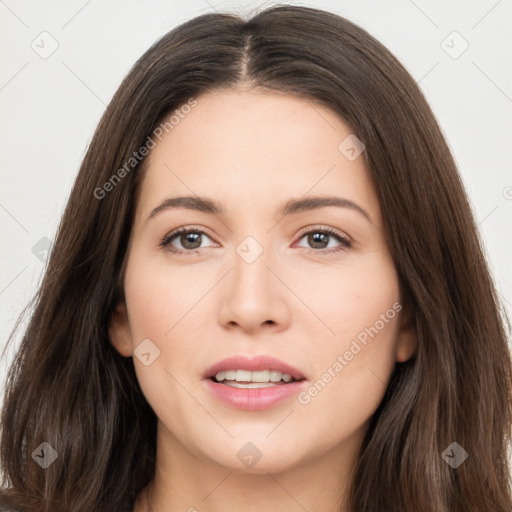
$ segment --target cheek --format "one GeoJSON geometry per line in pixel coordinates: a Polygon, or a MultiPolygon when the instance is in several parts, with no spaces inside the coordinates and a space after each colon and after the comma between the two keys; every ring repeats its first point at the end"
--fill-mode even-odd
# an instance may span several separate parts
{"type": "MultiPolygon", "coordinates": [[[[186,390],[193,391],[190,385],[194,359],[201,350],[201,332],[204,339],[204,327],[197,318],[198,313],[204,314],[197,305],[207,290],[207,284],[178,268],[173,269],[137,258],[136,254],[128,264],[125,281],[125,289],[134,351],[142,340],[149,339],[152,344],[150,349],[159,355],[147,366],[139,359],[134,356],[134,366],[138,381],[146,399],[159,418],[164,420],[165,424],[178,426],[187,424],[187,414],[194,410],[195,404],[186,390]]],[[[194,414],[201,415],[200,409],[194,414]]]]}
{"type": "Polygon", "coordinates": [[[368,422],[382,400],[395,364],[395,351],[396,331],[398,318],[398,314],[392,319],[388,319],[388,323],[379,319],[367,327],[364,322],[357,325],[352,321],[350,329],[356,335],[339,337],[331,342],[326,342],[316,350],[316,362],[310,385],[298,397],[299,409],[302,409],[303,427],[314,432],[323,431],[322,443],[326,448],[334,444],[342,437],[349,435],[359,429],[368,422]]]}
{"type": "Polygon", "coordinates": [[[318,315],[329,328],[325,336],[330,345],[342,349],[346,343],[378,322],[377,329],[384,332],[382,338],[388,338],[390,320],[396,316],[396,310],[393,306],[400,298],[398,278],[394,264],[389,256],[380,252],[368,253],[362,257],[356,256],[344,266],[325,266],[316,272],[304,271],[301,275],[310,277],[301,278],[302,292],[307,299],[307,303],[318,315]],[[380,322],[383,314],[385,323],[380,322]]]}
{"type": "Polygon", "coordinates": [[[135,343],[137,338],[154,338],[163,341],[173,338],[174,333],[186,327],[193,330],[197,322],[191,321],[201,309],[197,307],[205,294],[214,284],[210,274],[211,283],[204,279],[198,277],[197,273],[186,267],[163,265],[157,255],[152,262],[147,256],[134,254],[133,258],[128,264],[125,282],[126,295],[128,308],[130,315],[130,325],[135,343]]]}
{"type": "Polygon", "coordinates": [[[172,405],[175,396],[179,396],[180,388],[179,384],[183,379],[183,375],[189,375],[193,356],[200,350],[197,345],[200,341],[200,322],[196,322],[197,304],[205,292],[204,287],[179,270],[154,264],[147,255],[140,255],[133,251],[128,262],[125,280],[125,291],[134,356],[134,365],[140,385],[148,401],[155,410],[172,405]],[[151,363],[147,366],[142,359],[137,357],[139,345],[144,341],[151,355],[151,363]]]}
{"type": "Polygon", "coordinates": [[[373,413],[382,399],[395,364],[395,353],[400,309],[398,280],[394,266],[391,261],[382,258],[365,265],[364,270],[344,270],[337,273],[332,271],[328,276],[316,275],[317,291],[309,296],[310,304],[321,312],[321,318],[334,333],[325,336],[315,346],[314,370],[311,385],[299,398],[299,402],[312,412],[307,421],[314,423],[316,418],[320,418],[335,432],[345,425],[349,432],[351,426],[364,423],[373,413]]]}

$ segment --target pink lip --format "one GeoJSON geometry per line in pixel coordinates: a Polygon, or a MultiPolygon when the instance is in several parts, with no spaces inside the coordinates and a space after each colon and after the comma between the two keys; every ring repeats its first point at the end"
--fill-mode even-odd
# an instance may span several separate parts
{"type": "Polygon", "coordinates": [[[297,369],[279,360],[269,356],[259,356],[252,358],[244,356],[234,356],[222,360],[210,367],[204,374],[203,385],[212,395],[223,403],[239,409],[254,411],[266,409],[276,405],[280,402],[296,394],[307,385],[307,381],[302,373],[297,369]],[[237,369],[255,371],[268,369],[275,370],[291,375],[297,381],[264,388],[237,388],[216,382],[213,378],[219,371],[237,369]]]}

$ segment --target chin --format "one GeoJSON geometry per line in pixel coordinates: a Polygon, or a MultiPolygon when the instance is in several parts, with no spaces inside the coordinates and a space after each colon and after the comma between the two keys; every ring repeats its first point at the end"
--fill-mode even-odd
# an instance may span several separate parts
{"type": "Polygon", "coordinates": [[[248,441],[231,443],[219,452],[209,452],[206,456],[215,463],[221,466],[240,474],[256,474],[277,473],[289,470],[300,464],[301,457],[291,445],[287,451],[280,443],[274,445],[267,440],[265,446],[257,441],[252,443],[248,441]]]}

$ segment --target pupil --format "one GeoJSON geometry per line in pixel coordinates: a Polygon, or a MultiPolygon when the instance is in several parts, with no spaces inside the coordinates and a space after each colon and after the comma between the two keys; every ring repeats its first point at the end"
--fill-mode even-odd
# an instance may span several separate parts
{"type": "MultiPolygon", "coordinates": [[[[319,248],[325,248],[328,244],[328,243],[327,239],[329,235],[325,233],[314,233],[309,235],[309,243],[315,244],[319,244],[322,246],[319,248]]],[[[314,248],[318,248],[320,247],[316,247],[314,248]]]]}
{"type": "Polygon", "coordinates": [[[200,233],[187,233],[183,235],[182,234],[181,239],[182,245],[186,248],[190,249],[194,249],[200,247],[200,237],[201,237],[200,233]],[[193,246],[188,245],[190,239],[193,246]],[[195,243],[196,245],[193,244],[195,243]]]}

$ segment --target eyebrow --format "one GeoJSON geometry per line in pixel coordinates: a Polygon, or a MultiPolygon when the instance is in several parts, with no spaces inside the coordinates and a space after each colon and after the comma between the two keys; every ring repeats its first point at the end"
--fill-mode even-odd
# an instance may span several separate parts
{"type": "MultiPolygon", "coordinates": [[[[326,207],[332,207],[349,208],[361,214],[371,223],[373,223],[372,219],[368,212],[354,202],[347,199],[335,196],[324,196],[320,197],[311,197],[291,200],[285,203],[278,213],[283,216],[291,215],[301,212],[310,211],[326,207]]],[[[152,210],[147,220],[152,218],[162,211],[174,208],[183,208],[198,211],[215,215],[223,215],[223,210],[220,204],[210,199],[196,196],[179,196],[165,199],[161,204],[152,210]]]]}

